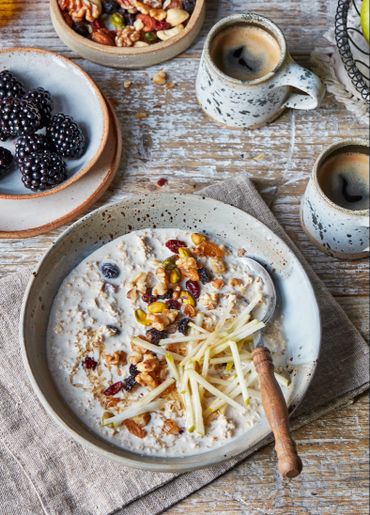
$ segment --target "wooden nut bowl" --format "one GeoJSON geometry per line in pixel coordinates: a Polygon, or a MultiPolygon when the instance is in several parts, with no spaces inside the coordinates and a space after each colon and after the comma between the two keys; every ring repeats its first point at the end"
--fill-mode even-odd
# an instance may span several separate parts
{"type": "Polygon", "coordinates": [[[50,12],[53,25],[60,39],[72,50],[84,58],[94,62],[108,67],[132,69],[136,69],[150,66],[164,62],[187,50],[199,33],[203,24],[205,16],[205,0],[197,0],[195,8],[184,30],[179,34],[171,39],[154,44],[147,47],[132,48],[124,48],[102,45],[84,37],[78,34],[71,28],[66,23],[59,8],[57,0],[50,0],[50,12]]]}

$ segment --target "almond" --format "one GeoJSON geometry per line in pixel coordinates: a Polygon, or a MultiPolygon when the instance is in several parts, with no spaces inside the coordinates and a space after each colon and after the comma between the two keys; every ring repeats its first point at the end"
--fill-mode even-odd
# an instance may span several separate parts
{"type": "Polygon", "coordinates": [[[115,46],[114,40],[110,32],[105,29],[97,29],[99,30],[93,32],[91,36],[92,40],[97,43],[109,46],[115,46]]]}
{"type": "Polygon", "coordinates": [[[132,419],[128,419],[123,422],[123,424],[131,434],[132,434],[138,438],[143,439],[146,435],[146,431],[138,424],[133,420],[132,419]]]}

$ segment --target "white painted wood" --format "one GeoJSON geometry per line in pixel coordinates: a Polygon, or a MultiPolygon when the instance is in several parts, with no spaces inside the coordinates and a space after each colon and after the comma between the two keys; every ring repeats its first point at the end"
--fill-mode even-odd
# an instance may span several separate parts
{"type": "MultiPolygon", "coordinates": [[[[257,131],[226,130],[215,125],[202,114],[194,96],[194,82],[204,36],[215,21],[229,14],[249,9],[269,16],[285,30],[290,49],[301,64],[308,65],[308,55],[313,48],[324,44],[320,37],[334,22],[337,0],[283,1],[208,0],[208,14],[201,36],[187,53],[168,63],[151,69],[132,71],[111,70],[79,59],[63,45],[54,33],[49,17],[47,1],[4,0],[0,2],[0,47],[36,46],[57,51],[74,59],[88,71],[115,105],[123,128],[124,153],[121,172],[114,182],[113,187],[98,204],[115,201],[130,193],[147,192],[156,188],[156,182],[159,177],[169,178],[168,190],[191,192],[215,181],[229,178],[237,174],[249,174],[254,179],[279,220],[303,252],[313,267],[362,333],[368,336],[368,262],[341,262],[323,255],[308,242],[299,224],[299,202],[315,159],[324,146],[348,137],[368,137],[367,129],[329,95],[319,110],[311,112],[287,112],[273,125],[257,131]],[[151,79],[155,71],[164,68],[176,86],[171,90],[152,84],[151,79]],[[123,80],[131,80],[134,84],[130,90],[123,90],[123,80]],[[139,112],[146,112],[149,116],[141,121],[134,116],[139,112]]],[[[271,446],[261,451],[253,458],[172,509],[168,513],[266,514],[295,515],[311,513],[330,514],[368,513],[368,405],[365,396],[352,406],[328,416],[296,432],[305,468],[304,474],[292,483],[282,483],[276,470],[274,453],[271,446]],[[247,496],[243,486],[252,484],[247,496]]],[[[0,241],[0,277],[17,270],[22,266],[34,265],[61,231],[61,229],[47,235],[19,241],[0,241]]]]}

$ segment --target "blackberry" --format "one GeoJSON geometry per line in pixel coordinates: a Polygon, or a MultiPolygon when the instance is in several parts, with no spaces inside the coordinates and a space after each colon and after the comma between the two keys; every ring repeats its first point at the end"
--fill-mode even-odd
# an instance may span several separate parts
{"type": "Polygon", "coordinates": [[[0,72],[0,99],[11,98],[18,98],[22,97],[25,93],[25,89],[22,83],[11,73],[7,70],[3,70],[5,71],[0,72]]]}
{"type": "Polygon", "coordinates": [[[32,104],[26,100],[15,98],[9,98],[1,100],[0,104],[0,123],[3,133],[10,136],[17,136],[31,134],[35,132],[40,127],[41,117],[37,108],[32,104]]]}
{"type": "Polygon", "coordinates": [[[8,172],[13,159],[12,153],[7,149],[3,147],[0,147],[0,177],[4,175],[8,172]]]}
{"type": "Polygon", "coordinates": [[[25,95],[23,99],[28,101],[32,103],[38,110],[40,114],[41,118],[40,128],[49,125],[51,119],[51,115],[53,107],[53,103],[52,98],[49,92],[43,88],[39,88],[32,90],[25,95]]]}
{"type": "Polygon", "coordinates": [[[53,117],[49,126],[47,129],[47,135],[52,146],[56,153],[64,157],[77,158],[83,153],[85,145],[85,139],[81,129],[73,119],[72,117],[59,113],[53,117]]]}
{"type": "Polygon", "coordinates": [[[80,35],[84,37],[88,37],[90,36],[90,32],[87,24],[82,22],[74,22],[72,26],[73,30],[80,35]]]}
{"type": "Polygon", "coordinates": [[[32,135],[22,136],[17,139],[15,150],[15,154],[17,161],[21,161],[28,155],[35,152],[42,152],[49,149],[49,145],[46,136],[39,134],[32,135]]]}
{"type": "Polygon", "coordinates": [[[19,162],[19,167],[22,177],[22,181],[26,188],[36,191],[40,190],[42,191],[50,189],[66,180],[67,178],[66,166],[61,157],[48,151],[42,152],[34,152],[25,156],[23,160],[19,162]]]}

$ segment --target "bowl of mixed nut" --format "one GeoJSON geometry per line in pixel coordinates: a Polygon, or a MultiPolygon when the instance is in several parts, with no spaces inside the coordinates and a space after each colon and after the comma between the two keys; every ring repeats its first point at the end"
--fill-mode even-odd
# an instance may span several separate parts
{"type": "Polygon", "coordinates": [[[192,43],[201,29],[205,15],[205,0],[50,0],[51,18],[56,32],[66,45],[84,58],[105,66],[120,68],[140,68],[157,64],[174,57],[187,49],[192,43]]]}

